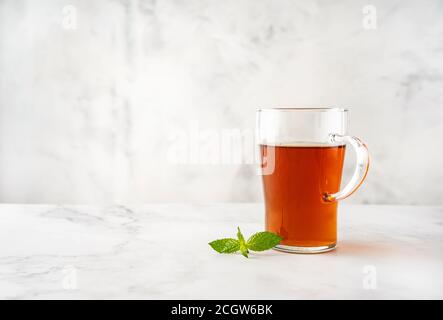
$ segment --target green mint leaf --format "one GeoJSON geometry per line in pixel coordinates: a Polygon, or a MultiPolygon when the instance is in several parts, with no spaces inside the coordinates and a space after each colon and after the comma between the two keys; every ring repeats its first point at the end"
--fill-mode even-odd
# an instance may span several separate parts
{"type": "Polygon", "coordinates": [[[240,245],[238,240],[231,238],[224,238],[226,239],[221,239],[210,242],[209,245],[216,251],[220,253],[233,253],[237,252],[240,248],[240,245]]]}
{"type": "Polygon", "coordinates": [[[220,239],[210,242],[209,245],[216,251],[220,253],[234,253],[240,251],[243,256],[247,258],[249,257],[249,250],[254,251],[262,251],[270,249],[279,244],[282,239],[279,235],[269,232],[258,232],[253,235],[246,241],[239,227],[237,227],[237,239],[232,238],[228,238],[220,239]]]}
{"type": "Polygon", "coordinates": [[[243,234],[241,232],[239,227],[236,229],[238,230],[237,235],[239,244],[239,248],[241,252],[244,257],[248,258],[249,251],[246,244],[243,234]]]}
{"type": "Polygon", "coordinates": [[[262,251],[270,249],[279,244],[282,239],[283,238],[274,233],[270,232],[258,232],[251,236],[246,243],[247,248],[248,248],[253,251],[262,251]]]}

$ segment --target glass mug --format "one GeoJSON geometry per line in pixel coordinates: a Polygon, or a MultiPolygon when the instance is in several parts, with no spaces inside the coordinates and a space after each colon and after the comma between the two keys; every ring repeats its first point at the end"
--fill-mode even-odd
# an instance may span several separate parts
{"type": "Polygon", "coordinates": [[[266,230],[280,235],[284,239],[274,248],[283,252],[299,253],[319,253],[332,250],[336,247],[337,237],[337,203],[350,195],[360,186],[367,174],[369,163],[369,156],[367,147],[361,140],[348,134],[349,110],[340,108],[272,108],[257,110],[257,129],[265,203],[266,230]],[[341,191],[340,187],[346,144],[350,145],[355,149],[357,165],[351,179],[341,191]]]}

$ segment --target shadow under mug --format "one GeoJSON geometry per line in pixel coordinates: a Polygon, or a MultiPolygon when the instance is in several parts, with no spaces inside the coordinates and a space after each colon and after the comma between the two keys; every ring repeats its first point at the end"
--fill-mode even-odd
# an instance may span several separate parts
{"type": "Polygon", "coordinates": [[[367,174],[369,163],[368,147],[359,139],[348,135],[349,110],[340,108],[270,108],[257,110],[257,136],[260,150],[261,170],[265,202],[265,218],[266,230],[280,235],[283,239],[274,249],[294,253],[317,253],[329,251],[335,248],[337,240],[337,202],[349,196],[360,186],[367,174]],[[357,164],[350,181],[340,190],[341,179],[346,147],[347,143],[355,150],[357,164]]]}

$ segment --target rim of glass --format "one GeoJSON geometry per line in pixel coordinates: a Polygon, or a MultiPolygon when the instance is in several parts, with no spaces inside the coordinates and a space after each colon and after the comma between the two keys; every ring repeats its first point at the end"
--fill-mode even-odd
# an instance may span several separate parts
{"type": "Polygon", "coordinates": [[[334,107],[268,107],[264,108],[261,108],[257,109],[257,112],[268,111],[302,111],[321,112],[332,112],[330,111],[337,112],[348,112],[349,110],[348,108],[334,107]]]}

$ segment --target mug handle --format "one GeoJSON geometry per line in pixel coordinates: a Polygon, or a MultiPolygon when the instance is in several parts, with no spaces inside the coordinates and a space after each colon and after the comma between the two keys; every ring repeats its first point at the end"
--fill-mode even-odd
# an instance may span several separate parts
{"type": "Polygon", "coordinates": [[[341,190],[336,193],[324,195],[324,200],[330,202],[342,200],[348,197],[352,194],[357,190],[364,180],[367,174],[369,166],[369,154],[368,149],[365,143],[358,138],[353,136],[342,135],[336,134],[329,134],[330,142],[335,143],[343,143],[350,144],[353,148],[356,154],[356,160],[357,164],[351,179],[345,187],[341,190]]]}

